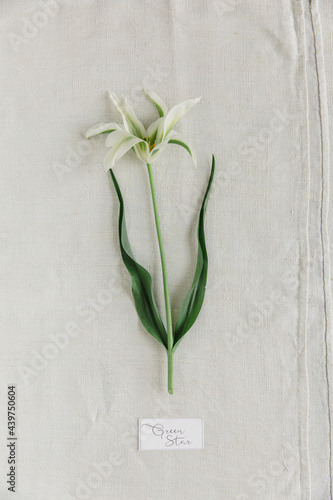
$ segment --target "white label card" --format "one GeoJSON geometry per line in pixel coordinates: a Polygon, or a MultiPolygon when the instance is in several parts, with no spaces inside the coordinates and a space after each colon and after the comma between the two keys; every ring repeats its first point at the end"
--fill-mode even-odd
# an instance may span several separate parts
{"type": "Polygon", "coordinates": [[[202,418],[139,418],[139,451],[174,450],[199,450],[204,448],[204,422],[202,418]]]}

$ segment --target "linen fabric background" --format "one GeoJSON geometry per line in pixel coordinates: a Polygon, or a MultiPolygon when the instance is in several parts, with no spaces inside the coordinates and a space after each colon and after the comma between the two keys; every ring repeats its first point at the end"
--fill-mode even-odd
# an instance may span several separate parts
{"type": "MultiPolygon", "coordinates": [[[[333,227],[329,217],[330,135],[333,114],[332,49],[333,6],[330,1],[286,0],[141,1],[2,0],[0,7],[1,49],[1,289],[0,498],[6,500],[14,495],[7,490],[7,385],[17,384],[17,500],[97,499],[102,500],[202,500],[332,500],[331,449],[332,321],[329,237],[333,227]],[[146,125],[158,117],[153,105],[142,95],[141,88],[152,88],[170,105],[202,95],[202,101],[175,127],[191,141],[198,154],[198,170],[194,169],[185,150],[172,145],[153,166],[166,254],[174,321],[192,281],[196,260],[196,229],[199,209],[208,179],[212,152],[216,157],[216,175],[206,217],[209,271],[205,302],[199,318],[176,351],[174,396],[167,394],[167,359],[165,351],[143,328],[134,309],[129,276],[121,261],[117,233],[118,201],[102,162],[106,152],[103,139],[86,140],[83,133],[95,123],[121,120],[107,97],[107,90],[127,96],[146,125]],[[137,433],[138,417],[174,417],[203,417],[206,426],[204,451],[138,452],[137,433]]],[[[147,175],[144,165],[129,153],[114,168],[124,196],[129,237],[136,259],[152,273],[157,303],[163,311],[162,280],[147,175]]]]}

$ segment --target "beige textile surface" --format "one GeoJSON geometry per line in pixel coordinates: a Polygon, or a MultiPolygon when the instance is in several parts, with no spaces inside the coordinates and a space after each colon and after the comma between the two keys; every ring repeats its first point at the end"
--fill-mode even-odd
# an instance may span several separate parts
{"type": "MultiPolygon", "coordinates": [[[[0,7],[1,51],[1,204],[0,499],[35,500],[95,499],[100,500],[326,500],[333,499],[331,465],[332,314],[329,234],[333,225],[328,222],[330,135],[333,114],[332,3],[315,0],[222,0],[204,1],[2,0],[0,7]],[[199,155],[197,172],[185,150],[172,145],[153,166],[168,268],[173,315],[175,319],[194,275],[196,256],[196,223],[214,152],[218,168],[206,216],[206,238],[210,266],[204,306],[197,321],[180,345],[175,357],[175,395],[169,396],[166,389],[166,354],[141,325],[134,309],[129,276],[121,261],[117,236],[118,201],[101,163],[106,152],[102,138],[87,142],[83,133],[97,122],[120,121],[108,98],[107,90],[127,96],[146,125],[156,118],[156,111],[140,91],[145,87],[155,90],[170,105],[202,95],[202,101],[176,126],[189,139],[199,155]],[[203,417],[205,422],[205,449],[201,451],[139,452],[137,440],[138,417],[203,417]],[[7,384],[17,384],[17,478],[15,495],[7,490],[7,384]]],[[[128,153],[114,168],[126,202],[128,233],[136,259],[152,273],[158,305],[163,309],[162,283],[147,175],[144,166],[128,153]]]]}

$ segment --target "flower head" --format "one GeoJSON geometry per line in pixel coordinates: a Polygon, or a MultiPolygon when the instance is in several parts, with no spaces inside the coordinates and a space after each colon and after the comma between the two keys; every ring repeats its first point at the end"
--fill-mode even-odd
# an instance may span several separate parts
{"type": "Polygon", "coordinates": [[[136,115],[132,107],[125,97],[119,100],[115,94],[109,93],[111,99],[113,103],[122,116],[123,124],[111,123],[105,123],[99,124],[89,129],[86,133],[87,138],[101,134],[108,134],[105,143],[106,146],[111,148],[104,160],[105,169],[108,170],[128,151],[132,149],[138,158],[146,163],[152,163],[159,155],[168,144],[176,144],[185,148],[191,156],[194,164],[196,167],[196,156],[194,151],[181,134],[177,133],[173,129],[180,118],[199,102],[200,98],[192,99],[183,102],[175,106],[169,110],[167,106],[157,94],[153,91],[145,90],[146,94],[155,105],[159,114],[159,118],[155,121],[146,129],[136,115]]]}

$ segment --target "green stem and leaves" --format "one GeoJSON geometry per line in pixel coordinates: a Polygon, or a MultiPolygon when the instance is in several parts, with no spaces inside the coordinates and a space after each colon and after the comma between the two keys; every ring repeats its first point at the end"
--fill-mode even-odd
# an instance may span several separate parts
{"type": "Polygon", "coordinates": [[[148,173],[152,197],[155,221],[160,253],[163,281],[167,326],[166,330],[160,315],[153,293],[151,276],[148,271],[135,260],[130,246],[126,229],[124,204],[120,188],[112,169],[109,170],[119,201],[119,224],[118,228],[121,253],[123,261],[132,279],[132,292],[137,312],[142,324],[151,335],[164,346],[167,351],[168,361],[168,393],[173,395],[173,373],[174,353],[181,340],[195,322],[200,311],[204,300],[208,268],[208,256],[205,242],[204,219],[215,170],[215,160],[213,155],[211,171],[206,191],[200,211],[197,234],[198,240],[198,251],[196,268],[191,288],[184,300],[174,330],[172,326],[172,318],[165,257],[157,206],[155,190],[151,165],[147,164],[148,173]]]}

